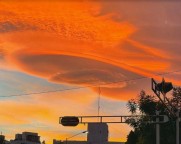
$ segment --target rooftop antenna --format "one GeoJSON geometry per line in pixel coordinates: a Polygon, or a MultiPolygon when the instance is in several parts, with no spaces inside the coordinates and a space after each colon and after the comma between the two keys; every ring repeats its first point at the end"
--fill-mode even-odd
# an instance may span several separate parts
{"type": "Polygon", "coordinates": [[[99,89],[98,102],[98,118],[100,114],[100,101],[101,93],[101,89],[99,85],[99,89]]]}

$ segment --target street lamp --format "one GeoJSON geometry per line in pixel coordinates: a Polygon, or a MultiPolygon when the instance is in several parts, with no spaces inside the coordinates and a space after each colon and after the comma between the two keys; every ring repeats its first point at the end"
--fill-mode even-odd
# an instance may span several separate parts
{"type": "Polygon", "coordinates": [[[67,138],[66,139],[66,144],[67,144],[68,140],[69,139],[70,139],[76,136],[84,133],[88,133],[88,131],[84,131],[79,133],[78,133],[67,138]]]}

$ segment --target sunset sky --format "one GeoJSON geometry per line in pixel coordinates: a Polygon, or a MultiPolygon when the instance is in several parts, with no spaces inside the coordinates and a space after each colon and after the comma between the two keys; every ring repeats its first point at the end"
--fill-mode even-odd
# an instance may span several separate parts
{"type": "MultiPolygon", "coordinates": [[[[126,106],[127,99],[135,98],[141,90],[145,90],[150,94],[154,94],[151,90],[151,82],[150,78],[153,77],[159,82],[164,75],[166,81],[172,81],[175,86],[181,85],[181,22],[181,4],[179,1],[145,0],[109,0],[92,1],[86,0],[64,0],[60,1],[56,0],[26,0],[22,1],[14,0],[0,0],[0,107],[0,129],[7,139],[13,139],[15,134],[25,131],[38,132],[42,140],[46,140],[48,144],[52,143],[52,139],[64,139],[74,134],[87,129],[87,125],[80,125],[77,127],[64,127],[59,124],[59,117],[67,115],[98,115],[98,98],[100,92],[100,115],[129,115],[126,106]],[[45,93],[49,91],[55,91],[57,92],[45,93]]],[[[122,124],[109,124],[110,133],[109,137],[111,141],[125,141],[126,137],[130,130],[129,126],[122,124]]],[[[84,134],[75,138],[84,140],[87,138],[84,134]]]]}

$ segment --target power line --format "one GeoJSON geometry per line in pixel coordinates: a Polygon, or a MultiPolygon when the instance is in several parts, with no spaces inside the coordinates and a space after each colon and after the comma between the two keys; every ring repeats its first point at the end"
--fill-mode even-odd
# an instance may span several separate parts
{"type": "MultiPolygon", "coordinates": [[[[124,80],[114,81],[101,84],[95,84],[86,86],[78,87],[63,89],[52,90],[48,91],[34,92],[30,93],[18,94],[8,95],[4,96],[0,96],[1,97],[12,97],[27,96],[31,95],[44,94],[49,93],[60,92],[74,90],[86,88],[97,87],[108,85],[118,83],[133,81],[144,79],[148,78],[152,78],[151,77],[141,76],[140,77],[124,80]]],[[[168,72],[155,74],[154,76],[161,76],[170,74],[178,72],[181,72],[181,70],[175,70],[177,71],[172,71],[168,72]]]]}

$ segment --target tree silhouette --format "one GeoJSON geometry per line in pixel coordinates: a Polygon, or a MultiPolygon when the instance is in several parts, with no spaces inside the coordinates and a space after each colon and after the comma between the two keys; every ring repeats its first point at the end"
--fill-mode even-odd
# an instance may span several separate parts
{"type": "Polygon", "coordinates": [[[131,130],[128,136],[127,137],[128,140],[127,140],[126,144],[136,144],[136,143],[138,140],[138,135],[136,134],[137,133],[131,130]]]}
{"type": "MultiPolygon", "coordinates": [[[[144,116],[140,117],[139,117],[137,121],[134,121],[134,117],[129,119],[127,119],[131,122],[129,124],[134,130],[130,132],[128,136],[127,135],[127,140],[126,144],[154,144],[155,142],[156,136],[155,131],[155,124],[146,123],[144,122],[149,115],[155,115],[156,109],[158,109],[159,110],[161,115],[168,115],[168,113],[163,105],[158,100],[155,96],[148,95],[145,91],[141,91],[137,99],[132,99],[128,101],[127,106],[127,107],[129,111],[132,115],[142,114],[144,116]]],[[[161,144],[171,144],[175,143],[175,119],[170,119],[170,121],[166,123],[160,124],[160,133],[161,139],[160,137],[161,144]]],[[[169,98],[175,110],[179,108],[181,105],[181,87],[176,87],[178,88],[174,88],[172,94],[169,98]]]]}

